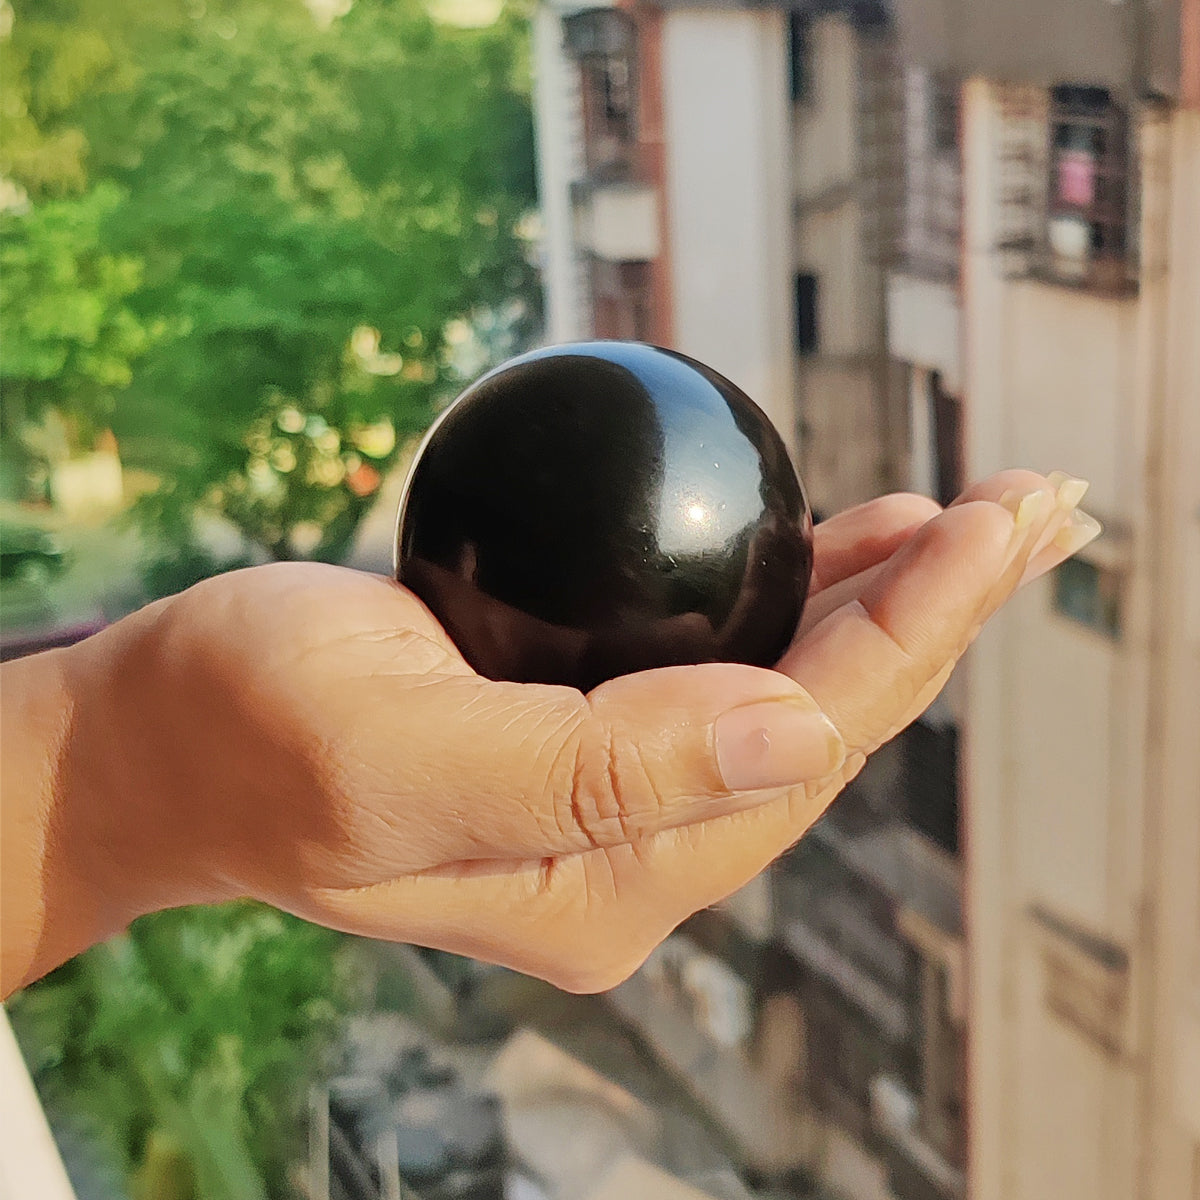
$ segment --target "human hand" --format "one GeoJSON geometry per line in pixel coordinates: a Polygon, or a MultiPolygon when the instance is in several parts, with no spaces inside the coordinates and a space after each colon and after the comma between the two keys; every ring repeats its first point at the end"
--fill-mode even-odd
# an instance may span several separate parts
{"type": "MultiPolygon", "coordinates": [[[[775,671],[722,663],[665,668],[612,679],[585,696],[571,688],[488,681],[473,672],[420,601],[390,580],[315,564],[275,565],[221,576],[150,608],[73,649],[67,662],[76,734],[61,770],[60,871],[99,897],[92,936],[102,936],[154,907],[248,895],[341,930],[433,946],[505,964],[573,990],[602,990],[626,977],[681,920],[738,889],[798,839],[875,750],[927,707],[980,627],[1022,581],[1055,566],[1095,535],[1094,521],[1072,513],[1083,491],[1077,481],[1009,471],[971,489],[946,512],[919,496],[888,496],[833,518],[816,529],[814,584],[800,629],[775,671]]],[[[71,890],[48,894],[48,908],[70,904],[71,890]]]]}

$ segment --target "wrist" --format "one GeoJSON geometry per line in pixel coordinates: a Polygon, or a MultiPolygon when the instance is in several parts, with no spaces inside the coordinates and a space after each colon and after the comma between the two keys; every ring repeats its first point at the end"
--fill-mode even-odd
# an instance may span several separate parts
{"type": "Polygon", "coordinates": [[[71,725],[71,702],[63,668],[63,652],[57,651],[6,664],[3,669],[4,713],[0,725],[1,811],[3,828],[0,836],[3,936],[0,940],[0,999],[27,980],[43,973],[47,939],[46,898],[53,872],[47,868],[56,838],[55,800],[58,773],[71,725]]]}
{"type": "Polygon", "coordinates": [[[63,901],[87,908],[87,913],[60,911],[47,913],[67,927],[76,926],[88,945],[118,932],[139,916],[168,907],[226,898],[218,880],[209,869],[205,830],[196,815],[205,811],[206,797],[198,792],[193,745],[186,743],[177,696],[172,696],[173,661],[171,599],[142,610],[63,652],[60,666],[70,719],[60,755],[53,793],[54,817],[53,866],[62,881],[58,889],[63,901]]]}

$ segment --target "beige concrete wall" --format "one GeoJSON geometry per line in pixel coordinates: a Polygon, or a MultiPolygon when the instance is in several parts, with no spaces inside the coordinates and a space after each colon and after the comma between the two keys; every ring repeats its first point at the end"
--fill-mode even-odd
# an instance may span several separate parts
{"type": "Polygon", "coordinates": [[[810,58],[812,73],[809,99],[797,106],[794,127],[794,193],[802,201],[811,199],[851,179],[857,170],[857,36],[851,24],[843,15],[819,17],[812,21],[810,36],[810,58]]]}
{"type": "Polygon", "coordinates": [[[1087,504],[1122,534],[1098,543],[1094,555],[1125,569],[1124,636],[1115,643],[1052,612],[1049,580],[1030,587],[983,637],[968,661],[968,722],[966,752],[967,910],[971,965],[971,1195],[979,1200],[1159,1200],[1190,1195],[1196,1148],[1177,1105],[1183,1056],[1169,1047],[1191,1038],[1200,959],[1200,756],[1197,656],[1187,634],[1199,498],[1195,493],[1200,374],[1195,365],[1200,238],[1183,213],[1200,211],[1195,178],[1196,144],[1158,118],[1145,125],[1146,161],[1166,161],[1168,169],[1147,174],[1143,197],[1145,237],[1170,239],[1162,255],[1146,246],[1147,270],[1137,298],[1103,298],[1040,283],[1003,278],[992,249],[1000,188],[994,156],[1000,112],[994,87],[974,79],[965,90],[966,261],[964,314],[968,459],[972,476],[1011,464],[1068,469],[1094,482],[1087,504]]]}
{"type": "MultiPolygon", "coordinates": [[[[983,1200],[1054,1194],[1059,1182],[1045,1163],[1047,1149],[1069,1133],[1097,1161],[1096,1120],[1080,1110],[1078,1094],[1102,1094],[1104,1081],[1081,1077],[1080,1064],[1070,1061],[1074,1043],[1059,1044],[1058,1031],[1044,1025],[1037,951],[1025,922],[1029,906],[1043,881],[1058,902],[1064,895],[1088,917],[1103,907],[1103,883],[1094,879],[1106,840],[1101,826],[1089,820],[1079,830],[1083,846],[1071,839],[1081,806],[1104,810],[1107,787],[1099,767],[1077,783],[1071,774],[1080,757],[1079,739],[1107,729],[1106,651],[1045,633],[1044,595],[1040,589],[1025,596],[987,630],[968,660],[968,719],[965,748],[966,910],[970,960],[971,1194],[983,1200]],[[1066,858],[1062,870],[1048,871],[1042,846],[1066,858]],[[1030,663],[1032,650],[1046,654],[1048,641],[1055,672],[1041,670],[1044,659],[1030,663]],[[1083,670],[1091,685],[1076,695],[1071,672],[1083,670]],[[1049,758],[1053,777],[1044,781],[1039,774],[1049,758]],[[1052,789],[1065,783],[1069,793],[1062,798],[1052,789]],[[1030,1080],[1042,1064],[1046,1080],[1030,1080]],[[1038,1181],[1047,1190],[1029,1192],[1038,1181]]],[[[1022,459],[1015,454],[1028,408],[1013,386],[1014,361],[1024,350],[1012,337],[1014,288],[1001,277],[992,248],[996,223],[998,115],[993,88],[975,79],[964,90],[964,182],[966,259],[963,269],[968,473],[976,477],[1022,459]]],[[[1094,766],[1098,757],[1094,743],[1085,748],[1094,766]]],[[[1078,1165],[1066,1154],[1062,1162],[1074,1171],[1078,1165]]],[[[1063,1200],[1089,1193],[1062,1192],[1063,1200]]],[[[1082,473],[1083,466],[1054,463],[1082,473]]]]}
{"type": "Polygon", "coordinates": [[[1138,299],[1113,299],[1031,281],[1014,281],[1005,291],[1005,329],[997,331],[1007,356],[1006,386],[1015,462],[1041,469],[1064,468],[1090,479],[1089,508],[1111,517],[1128,517],[1137,483],[1136,466],[1128,463],[1129,423],[1133,408],[1138,299]]]}
{"type": "Polygon", "coordinates": [[[868,351],[877,332],[877,302],[871,293],[872,279],[864,259],[862,216],[857,187],[858,103],[858,37],[844,16],[828,16],[813,21],[810,38],[813,75],[809,100],[794,107],[793,186],[797,209],[795,269],[817,273],[819,281],[818,314],[820,354],[830,356],[860,355],[868,351]]]}
{"type": "MultiPolygon", "coordinates": [[[[893,433],[903,445],[905,429],[888,430],[891,409],[885,409],[882,395],[882,289],[877,267],[867,261],[858,159],[859,132],[860,45],[852,23],[840,14],[815,17],[810,28],[811,85],[808,99],[793,107],[794,270],[817,275],[817,353],[798,361],[799,405],[803,415],[802,467],[813,504],[827,516],[878,494],[885,489],[885,443],[893,433]]],[[[894,371],[888,380],[900,398],[905,384],[894,371]]]]}
{"type": "Polygon", "coordinates": [[[571,182],[584,176],[583,126],[578,67],[564,51],[562,17],[554,5],[541,4],[533,19],[536,148],[542,237],[543,282],[546,307],[546,341],[553,343],[584,339],[591,334],[592,320],[586,264],[576,247],[570,193],[571,182]]]}
{"type": "Polygon", "coordinates": [[[1018,904],[1041,903],[1096,934],[1128,937],[1131,914],[1113,915],[1111,862],[1116,822],[1112,781],[1115,755],[1122,751],[1120,734],[1113,736],[1121,711],[1116,695],[1117,652],[1106,639],[1050,613],[1048,584],[1029,588],[1007,616],[1014,648],[1004,667],[1013,688],[1013,711],[996,734],[1004,739],[1013,760],[1013,788],[1006,801],[1012,846],[1010,883],[1018,904]]]}
{"type": "Polygon", "coordinates": [[[863,356],[871,349],[878,327],[875,317],[878,306],[870,292],[871,274],[863,259],[861,212],[857,201],[845,201],[835,207],[803,214],[798,224],[796,259],[798,270],[816,273],[818,280],[818,323],[819,353],[833,357],[863,356]]]}
{"type": "Polygon", "coordinates": [[[941,373],[943,386],[953,395],[960,395],[962,386],[961,339],[961,316],[958,290],[955,285],[902,272],[891,272],[888,279],[887,296],[889,349],[892,356],[930,371],[936,370],[941,373]]]}
{"type": "Polygon", "coordinates": [[[786,33],[782,11],[668,11],[663,20],[663,85],[666,156],[666,192],[676,348],[708,363],[743,388],[772,418],[794,452],[796,431],[790,206],[790,121],[786,67],[786,33]]]}
{"type": "Polygon", "coordinates": [[[817,357],[799,362],[799,389],[804,405],[804,435],[801,460],[803,474],[811,503],[826,517],[865,500],[878,492],[880,447],[874,376],[866,366],[855,367],[817,357]]]}
{"type": "Polygon", "coordinates": [[[1196,733],[1200,718],[1200,470],[1200,220],[1200,110],[1177,113],[1170,125],[1171,201],[1167,239],[1173,268],[1168,281],[1162,347],[1161,437],[1150,446],[1155,498],[1159,512],[1161,568],[1152,619],[1157,635],[1150,648],[1159,685],[1147,720],[1150,748],[1146,785],[1161,802],[1147,844],[1150,934],[1148,948],[1154,967],[1146,976],[1151,1074],[1146,1087],[1147,1127],[1141,1158],[1148,1184],[1145,1194],[1156,1200],[1177,1196],[1200,1200],[1200,740],[1196,733]]]}

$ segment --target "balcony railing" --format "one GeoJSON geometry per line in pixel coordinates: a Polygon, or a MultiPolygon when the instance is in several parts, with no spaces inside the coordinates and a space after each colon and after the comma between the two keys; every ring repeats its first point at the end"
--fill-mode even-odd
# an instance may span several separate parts
{"type": "Polygon", "coordinates": [[[948,1162],[920,1133],[917,1101],[897,1079],[881,1075],[872,1084],[872,1113],[874,1125],[884,1144],[884,1158],[887,1165],[891,1190],[902,1200],[963,1200],[966,1194],[966,1179],[961,1169],[948,1162]]]}
{"type": "Polygon", "coordinates": [[[901,266],[909,272],[951,280],[958,279],[962,225],[962,186],[959,129],[959,89],[958,80],[910,68],[905,71],[905,139],[904,189],[898,258],[901,266]]]}
{"type": "Polygon", "coordinates": [[[1139,222],[1141,171],[1130,113],[1106,89],[1063,84],[1048,90],[1010,85],[1001,90],[997,148],[999,233],[997,244],[1007,273],[1101,294],[1124,295],[1137,291],[1139,280],[1139,222]]]}
{"type": "Polygon", "coordinates": [[[860,84],[860,159],[862,166],[867,246],[872,258],[886,266],[937,280],[956,281],[959,273],[962,220],[962,198],[959,111],[959,85],[957,79],[900,63],[895,44],[884,35],[864,40],[860,84]]]}
{"type": "Polygon", "coordinates": [[[631,179],[609,181],[583,180],[572,187],[572,196],[576,241],[580,249],[598,258],[615,263],[649,262],[658,257],[660,250],[658,195],[651,185],[631,179]]]}

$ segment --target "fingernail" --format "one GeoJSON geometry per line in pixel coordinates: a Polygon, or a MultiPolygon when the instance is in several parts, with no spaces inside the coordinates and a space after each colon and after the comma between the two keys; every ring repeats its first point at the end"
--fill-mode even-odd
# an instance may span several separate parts
{"type": "Polygon", "coordinates": [[[1054,509],[1050,514],[1041,533],[1034,543],[1029,555],[1029,561],[1033,562],[1052,542],[1083,498],[1089,488],[1089,482],[1081,478],[1071,476],[1061,471],[1053,471],[1047,476],[1047,480],[1055,490],[1055,500],[1054,509]]]}
{"type": "Polygon", "coordinates": [[[825,777],[838,769],[845,761],[846,749],[841,737],[831,721],[808,701],[802,698],[781,698],[777,700],[756,703],[729,710],[718,718],[714,727],[716,757],[722,778],[729,791],[741,791],[790,786],[825,777]]]}
{"type": "Polygon", "coordinates": [[[1057,506],[1069,512],[1076,508],[1088,490],[1090,485],[1088,481],[1081,478],[1071,476],[1061,471],[1053,471],[1047,476],[1047,480],[1055,490],[1057,506]]]}
{"type": "Polygon", "coordinates": [[[1025,493],[1006,491],[1000,496],[998,503],[1013,515],[1015,531],[1021,532],[1029,529],[1040,516],[1046,515],[1055,497],[1055,493],[1045,488],[1038,488],[1025,493]]]}
{"type": "Polygon", "coordinates": [[[1027,546],[1031,539],[1040,535],[1044,523],[1052,511],[1056,500],[1056,493],[1040,488],[1026,493],[1004,492],[997,502],[1013,515],[1014,527],[1005,563],[1006,570],[1027,546]]]}
{"type": "Polygon", "coordinates": [[[1043,553],[1041,562],[1031,561],[1021,581],[1022,586],[1041,577],[1096,539],[1102,531],[1102,524],[1088,513],[1076,509],[1050,542],[1052,553],[1043,553]]]}
{"type": "Polygon", "coordinates": [[[1053,543],[1056,549],[1068,556],[1075,554],[1097,538],[1103,532],[1103,527],[1097,519],[1082,510],[1075,510],[1069,521],[1056,536],[1053,543]]]}

